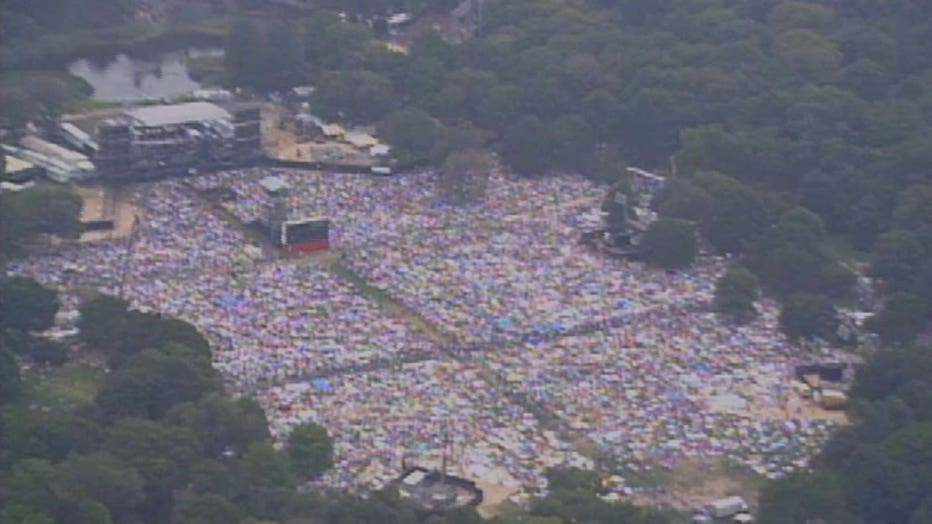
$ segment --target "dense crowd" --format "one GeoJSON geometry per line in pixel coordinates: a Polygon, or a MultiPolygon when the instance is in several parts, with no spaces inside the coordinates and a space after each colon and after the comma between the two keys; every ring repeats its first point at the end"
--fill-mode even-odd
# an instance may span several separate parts
{"type": "Polygon", "coordinates": [[[542,473],[548,467],[569,461],[578,466],[592,465],[551,432],[543,430],[535,417],[518,405],[509,402],[484,379],[477,368],[450,361],[428,360],[372,372],[339,375],[324,381],[288,385],[262,392],[260,399],[270,413],[279,413],[273,418],[272,430],[275,435],[286,434],[293,425],[312,418],[330,429],[337,441],[335,452],[337,466],[322,481],[331,486],[350,487],[362,481],[373,487],[381,487],[399,475],[407,456],[412,458],[411,464],[440,468],[445,453],[452,471],[485,481],[518,488],[522,486],[542,488],[546,486],[542,473]]]}
{"type": "Polygon", "coordinates": [[[72,309],[76,292],[87,287],[125,296],[135,307],[175,315],[196,325],[212,344],[215,362],[234,392],[256,394],[267,410],[274,434],[282,437],[301,420],[316,419],[336,437],[337,466],[324,480],[333,486],[380,486],[397,474],[402,458],[436,463],[449,434],[455,461],[469,474],[531,489],[543,487],[542,469],[560,463],[588,465],[566,442],[583,435],[632,470],[668,464],[678,457],[726,455],[773,477],[802,466],[830,432],[831,425],[786,408],[786,387],[797,350],[777,332],[773,305],[762,304],[762,318],[742,328],[727,324],[708,312],[715,280],[724,270],[723,260],[703,259],[686,272],[666,272],[602,256],[579,246],[579,218],[598,209],[604,189],[572,176],[530,180],[495,173],[483,202],[454,207],[437,198],[431,173],[388,178],[286,171],[273,173],[288,182],[292,217],[325,215],[333,218],[332,241],[344,265],[430,321],[447,340],[426,333],[409,318],[383,309],[342,278],[307,261],[280,259],[258,245],[211,207],[220,205],[244,224],[263,220],[274,202],[260,187],[272,170],[253,169],[139,186],[135,199],[141,214],[132,238],[88,244],[14,262],[12,271],[60,288],[72,309]],[[560,435],[542,425],[520,398],[557,416],[560,435]]]}
{"type": "MultiPolygon", "coordinates": [[[[806,420],[787,410],[787,380],[796,362],[792,349],[776,336],[774,308],[768,305],[759,321],[740,328],[720,324],[712,313],[674,304],[631,316],[621,327],[534,344],[524,344],[489,353],[483,357],[515,387],[528,392],[576,430],[587,435],[617,459],[624,469],[641,470],[660,464],[672,465],[677,457],[724,455],[746,464],[765,476],[776,477],[804,466],[809,453],[824,443],[833,424],[819,420],[806,420]]],[[[700,285],[698,295],[710,293],[700,285]]]]}

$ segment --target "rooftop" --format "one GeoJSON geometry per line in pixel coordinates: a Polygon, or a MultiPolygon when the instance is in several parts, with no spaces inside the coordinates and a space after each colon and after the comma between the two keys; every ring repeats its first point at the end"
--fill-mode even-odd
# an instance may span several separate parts
{"type": "Polygon", "coordinates": [[[11,174],[17,173],[17,172],[35,167],[34,164],[10,155],[5,155],[5,172],[11,174]]]}
{"type": "Polygon", "coordinates": [[[140,125],[151,127],[182,124],[192,122],[212,120],[229,120],[233,118],[227,110],[217,105],[207,102],[191,102],[180,104],[137,107],[126,111],[127,116],[131,117],[140,125]]]}

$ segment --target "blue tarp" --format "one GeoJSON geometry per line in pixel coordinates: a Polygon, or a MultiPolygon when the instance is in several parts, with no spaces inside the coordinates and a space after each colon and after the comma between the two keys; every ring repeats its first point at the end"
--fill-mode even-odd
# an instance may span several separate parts
{"type": "Polygon", "coordinates": [[[321,378],[312,381],[312,385],[317,389],[323,391],[331,391],[333,388],[332,384],[328,380],[321,378]]]}
{"type": "Polygon", "coordinates": [[[237,306],[242,303],[242,299],[234,295],[228,295],[220,298],[220,302],[222,306],[229,307],[233,307],[237,306]]]}

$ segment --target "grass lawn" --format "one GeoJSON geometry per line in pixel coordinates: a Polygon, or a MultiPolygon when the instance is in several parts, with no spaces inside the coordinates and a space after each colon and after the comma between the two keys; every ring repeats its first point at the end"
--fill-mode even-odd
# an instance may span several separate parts
{"type": "Polygon", "coordinates": [[[61,367],[48,370],[34,368],[24,372],[25,394],[26,404],[44,407],[62,409],[72,409],[92,402],[103,379],[105,372],[100,368],[84,364],[67,364],[61,367]]]}

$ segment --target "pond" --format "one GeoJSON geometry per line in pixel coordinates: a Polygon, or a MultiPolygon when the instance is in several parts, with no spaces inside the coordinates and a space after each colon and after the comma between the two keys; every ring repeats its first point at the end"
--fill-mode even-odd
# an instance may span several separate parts
{"type": "Polygon", "coordinates": [[[172,97],[198,89],[202,86],[191,78],[188,67],[190,59],[196,58],[223,55],[223,50],[214,48],[188,48],[164,52],[151,56],[134,56],[124,53],[113,55],[103,58],[81,58],[70,63],[67,67],[68,72],[85,80],[94,88],[93,99],[108,101],[136,101],[172,97]]]}

